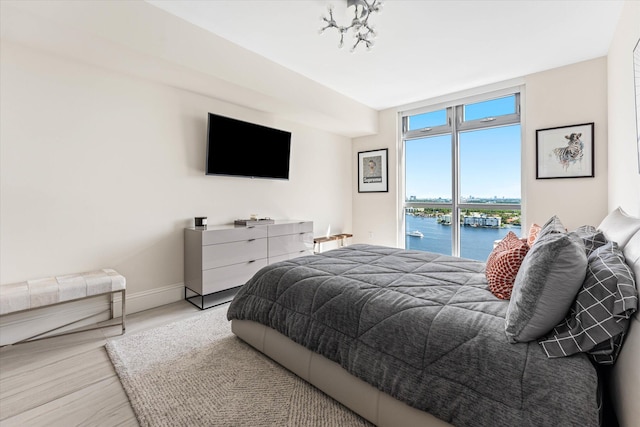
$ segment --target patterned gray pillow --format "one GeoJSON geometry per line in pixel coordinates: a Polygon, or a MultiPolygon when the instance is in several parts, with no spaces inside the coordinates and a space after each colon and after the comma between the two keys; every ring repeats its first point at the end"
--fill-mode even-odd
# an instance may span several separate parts
{"type": "Polygon", "coordinates": [[[549,358],[562,357],[581,352],[589,353],[595,362],[603,364],[614,364],[629,325],[629,318],[638,309],[638,296],[632,271],[625,262],[625,258],[615,242],[610,242],[592,251],[588,258],[588,267],[586,277],[568,316],[539,342],[549,358]]]}
{"type": "Polygon", "coordinates": [[[553,217],[543,228],[535,243],[525,257],[516,277],[505,320],[505,331],[509,342],[526,342],[535,340],[545,335],[566,316],[584,280],[587,266],[587,258],[582,240],[574,233],[561,232],[564,228],[557,217],[553,217]],[[550,229],[544,232],[548,224],[550,229]]]}
{"type": "Polygon", "coordinates": [[[586,254],[588,256],[596,249],[604,245],[608,242],[603,232],[598,230],[593,226],[585,225],[578,228],[572,232],[582,239],[585,246],[586,254]]]}

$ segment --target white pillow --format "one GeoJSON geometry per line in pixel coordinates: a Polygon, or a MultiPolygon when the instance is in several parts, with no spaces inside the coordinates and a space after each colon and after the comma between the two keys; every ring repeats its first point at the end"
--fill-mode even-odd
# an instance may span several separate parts
{"type": "Polygon", "coordinates": [[[636,286],[640,288],[640,229],[630,238],[625,247],[623,251],[627,265],[634,271],[636,283],[636,286]]]}
{"type": "Polygon", "coordinates": [[[598,227],[598,230],[602,231],[607,239],[616,242],[621,250],[623,250],[629,240],[640,228],[640,218],[636,218],[629,215],[619,207],[618,207],[603,219],[603,220],[598,227]]]}

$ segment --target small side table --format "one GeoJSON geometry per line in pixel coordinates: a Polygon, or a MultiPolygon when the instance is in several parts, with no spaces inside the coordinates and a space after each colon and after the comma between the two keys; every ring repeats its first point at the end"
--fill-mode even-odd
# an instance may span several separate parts
{"type": "Polygon", "coordinates": [[[314,240],[314,253],[321,253],[321,247],[322,243],[325,243],[333,241],[340,241],[339,245],[340,247],[345,246],[345,240],[352,237],[352,234],[346,233],[340,233],[342,234],[329,235],[331,236],[315,237],[314,240]]]}

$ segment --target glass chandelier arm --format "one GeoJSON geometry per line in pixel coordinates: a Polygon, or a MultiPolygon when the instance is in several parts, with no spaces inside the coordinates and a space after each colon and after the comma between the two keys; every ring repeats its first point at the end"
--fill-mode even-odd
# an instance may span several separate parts
{"type": "Polygon", "coordinates": [[[340,31],[340,40],[338,46],[340,48],[342,48],[344,45],[344,35],[346,32],[346,28],[345,31],[340,31]]]}
{"type": "Polygon", "coordinates": [[[366,9],[367,9],[369,14],[373,12],[378,13],[382,12],[383,2],[380,0],[374,0],[370,2],[366,0],[362,0],[362,1],[365,5],[366,9]]]}
{"type": "Polygon", "coordinates": [[[321,33],[325,31],[326,29],[331,28],[339,28],[336,21],[335,20],[333,14],[333,8],[330,7],[328,10],[329,12],[329,19],[325,16],[322,17],[322,20],[327,24],[320,31],[321,33]]]}
{"type": "Polygon", "coordinates": [[[373,47],[374,43],[374,41],[370,39],[369,38],[369,33],[356,33],[355,36],[355,42],[351,49],[351,52],[354,52],[358,45],[362,43],[369,50],[373,47]]]}
{"type": "Polygon", "coordinates": [[[372,38],[376,37],[376,33],[373,27],[369,25],[369,18],[372,12],[380,12],[382,5],[382,0],[347,0],[347,7],[354,6],[354,16],[348,26],[342,26],[338,25],[334,18],[332,6],[329,6],[329,17],[323,16],[322,19],[326,25],[318,32],[322,33],[329,28],[336,28],[340,34],[340,40],[338,46],[341,48],[344,44],[344,36],[349,30],[353,30],[353,34],[356,40],[351,50],[353,52],[359,44],[365,45],[367,49],[371,49],[373,42],[372,38]]]}

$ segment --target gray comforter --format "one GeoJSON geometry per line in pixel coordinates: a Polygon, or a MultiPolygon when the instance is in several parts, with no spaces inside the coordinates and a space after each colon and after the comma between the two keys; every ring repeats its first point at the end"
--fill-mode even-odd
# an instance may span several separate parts
{"type": "Polygon", "coordinates": [[[508,302],[496,298],[489,292],[484,273],[484,263],[450,256],[371,245],[352,245],[343,248],[269,265],[256,274],[240,291],[228,309],[228,318],[256,321],[277,330],[294,341],[338,363],[350,373],[409,405],[428,412],[454,425],[463,426],[595,426],[599,423],[596,370],[584,354],[558,359],[548,359],[537,342],[509,344],[505,336],[504,318],[508,302]]]}

